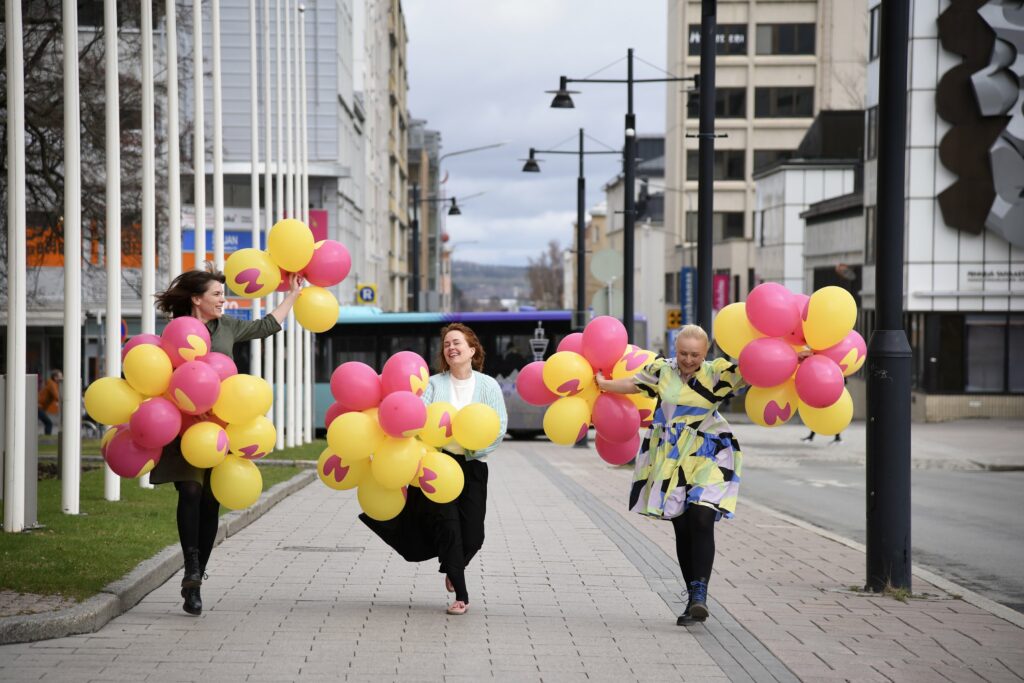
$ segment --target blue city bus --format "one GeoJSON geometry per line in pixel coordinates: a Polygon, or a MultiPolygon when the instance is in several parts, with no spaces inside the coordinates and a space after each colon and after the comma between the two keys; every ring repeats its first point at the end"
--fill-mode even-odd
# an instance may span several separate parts
{"type": "MultiPolygon", "coordinates": [[[[325,412],[333,401],[329,387],[332,371],[344,362],[355,361],[366,363],[380,372],[386,359],[398,351],[409,350],[421,355],[435,373],[440,349],[440,330],[451,322],[465,323],[477,333],[485,352],[485,373],[496,378],[503,390],[509,415],[508,432],[513,438],[529,438],[543,433],[542,420],[545,408],[532,406],[522,401],[514,389],[519,370],[528,363],[547,358],[556,351],[558,343],[572,331],[572,311],[539,310],[507,312],[417,313],[386,313],[371,307],[342,307],[337,325],[327,332],[315,335],[315,367],[314,424],[319,434],[324,430],[325,412]]],[[[645,329],[645,323],[638,321],[637,329],[645,329]]]]}

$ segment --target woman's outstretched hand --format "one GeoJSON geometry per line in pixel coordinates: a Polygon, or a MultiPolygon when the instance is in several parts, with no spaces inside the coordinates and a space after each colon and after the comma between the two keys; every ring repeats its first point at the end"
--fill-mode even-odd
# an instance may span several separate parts
{"type": "Polygon", "coordinates": [[[299,273],[290,273],[289,293],[298,293],[302,288],[304,284],[304,277],[299,273]]]}

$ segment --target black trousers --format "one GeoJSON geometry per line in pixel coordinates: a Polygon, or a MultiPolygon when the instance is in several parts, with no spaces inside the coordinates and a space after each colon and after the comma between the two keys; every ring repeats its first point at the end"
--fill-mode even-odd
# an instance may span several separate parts
{"type": "Polygon", "coordinates": [[[210,480],[212,469],[206,469],[203,484],[195,481],[178,481],[174,483],[178,493],[177,518],[179,537],[183,552],[191,548],[199,549],[200,566],[205,571],[216,538],[219,521],[219,503],[213,495],[210,480]]]}
{"type": "MultiPolygon", "coordinates": [[[[482,546],[484,541],[488,474],[487,462],[476,460],[467,460],[464,455],[450,454],[460,464],[464,475],[464,489],[457,499],[448,505],[454,506],[459,523],[463,561],[463,568],[469,563],[482,546]]],[[[447,573],[447,561],[441,557],[441,571],[447,573]]]]}

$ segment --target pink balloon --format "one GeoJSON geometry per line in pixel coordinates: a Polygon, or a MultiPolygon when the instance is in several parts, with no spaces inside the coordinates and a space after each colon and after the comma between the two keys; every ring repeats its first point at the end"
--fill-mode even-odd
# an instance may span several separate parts
{"type": "Polygon", "coordinates": [[[238,374],[237,367],[232,358],[223,353],[215,352],[211,352],[200,360],[206,363],[215,370],[222,381],[231,376],[238,374]]]}
{"type": "Polygon", "coordinates": [[[782,285],[774,282],[767,282],[759,285],[752,290],[746,299],[746,310],[749,321],[760,332],[770,337],[775,337],[785,335],[791,332],[800,321],[800,313],[790,291],[782,285]]]}
{"type": "Polygon", "coordinates": [[[380,377],[369,365],[360,362],[350,361],[338,366],[332,374],[330,384],[331,392],[337,402],[352,410],[364,410],[379,405],[382,397],[382,389],[380,377]]]}
{"type": "Polygon", "coordinates": [[[610,441],[598,433],[595,440],[596,449],[600,457],[606,462],[613,465],[622,465],[626,464],[635,458],[639,452],[641,437],[637,431],[630,440],[620,443],[610,441]]]}
{"type": "Polygon", "coordinates": [[[161,448],[147,448],[140,445],[134,440],[130,429],[120,429],[106,447],[104,457],[109,467],[119,476],[127,478],[134,478],[148,470],[147,465],[152,461],[154,465],[159,461],[162,453],[161,448]]]}
{"type": "Polygon", "coordinates": [[[610,316],[598,316],[588,323],[583,332],[583,354],[594,368],[610,371],[622,356],[628,343],[627,331],[619,320],[610,316]]]}
{"type": "Polygon", "coordinates": [[[330,287],[338,284],[349,274],[351,267],[351,257],[347,248],[339,242],[332,240],[323,240],[315,243],[313,255],[309,263],[303,270],[303,274],[310,284],[321,287],[330,287]]]}
{"type": "Polygon", "coordinates": [[[630,441],[638,432],[641,422],[638,409],[629,399],[617,394],[601,393],[595,401],[592,414],[592,420],[599,436],[608,441],[616,443],[622,443],[630,441]]]}
{"type": "Polygon", "coordinates": [[[429,369],[427,363],[416,353],[409,351],[401,351],[391,356],[385,363],[382,371],[381,380],[384,396],[396,391],[411,391],[419,397],[424,393],[429,377],[429,369]]]}
{"type": "Polygon", "coordinates": [[[520,370],[516,380],[516,388],[519,395],[526,403],[537,406],[544,406],[549,405],[559,398],[547,388],[543,381],[543,371],[544,361],[535,361],[526,365],[520,370]]]}
{"type": "Polygon", "coordinates": [[[173,372],[167,395],[171,400],[182,412],[192,415],[198,415],[209,411],[213,406],[219,395],[221,379],[213,368],[205,363],[198,361],[191,361],[183,364],[173,372]]]}
{"type": "Polygon", "coordinates": [[[384,397],[379,406],[378,419],[381,428],[389,435],[396,438],[408,437],[413,436],[423,428],[426,422],[427,416],[426,406],[417,395],[409,391],[395,391],[384,397]]]}
{"type": "Polygon", "coordinates": [[[121,353],[122,362],[129,350],[143,344],[150,344],[152,345],[161,346],[161,337],[158,335],[145,333],[147,334],[141,334],[131,337],[122,348],[121,353]]]}
{"type": "Polygon", "coordinates": [[[161,397],[155,397],[142,402],[129,420],[129,428],[132,432],[133,438],[138,445],[145,448],[161,448],[171,442],[178,434],[181,428],[182,419],[180,410],[170,401],[161,397]]]}
{"type": "Polygon", "coordinates": [[[205,325],[196,318],[189,316],[182,316],[169,321],[161,336],[161,345],[172,362],[172,366],[176,368],[189,361],[197,360],[210,352],[212,347],[209,333],[205,325]]]}
{"type": "Polygon", "coordinates": [[[353,409],[348,408],[338,402],[336,402],[331,404],[328,408],[325,415],[325,427],[329,427],[333,420],[343,414],[349,412],[353,412],[353,409]]]}
{"type": "Polygon", "coordinates": [[[832,346],[817,352],[814,354],[830,358],[838,365],[844,376],[848,376],[860,369],[867,352],[866,343],[862,336],[856,331],[851,331],[843,340],[832,346]],[[855,354],[850,353],[855,350],[855,354]]]}
{"type": "Polygon", "coordinates": [[[825,356],[817,354],[804,359],[796,373],[795,383],[798,396],[803,403],[814,408],[823,408],[834,404],[842,395],[844,388],[844,381],[842,371],[833,360],[825,356]]]}
{"type": "Polygon", "coordinates": [[[803,294],[792,294],[793,298],[795,302],[799,315],[798,321],[791,331],[780,337],[792,346],[802,346],[806,345],[802,327],[803,321],[806,318],[807,308],[810,297],[803,294]]]}
{"type": "Polygon", "coordinates": [[[571,351],[581,355],[583,355],[583,333],[579,332],[574,332],[567,335],[559,342],[556,351],[571,351]]]}
{"type": "Polygon", "coordinates": [[[790,377],[797,368],[798,362],[797,354],[789,344],[778,338],[760,338],[749,342],[740,353],[739,366],[741,375],[750,385],[760,387],[771,387],[782,383],[790,377]]]}

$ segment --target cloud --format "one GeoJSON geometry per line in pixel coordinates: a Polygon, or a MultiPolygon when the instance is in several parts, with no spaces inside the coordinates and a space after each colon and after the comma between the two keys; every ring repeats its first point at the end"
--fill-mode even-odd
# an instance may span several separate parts
{"type": "Polygon", "coordinates": [[[468,216],[448,217],[446,227],[451,239],[448,244],[452,247],[454,257],[461,260],[483,263],[509,265],[526,265],[530,258],[538,258],[550,240],[558,241],[563,248],[570,247],[574,242],[573,223],[575,219],[575,211],[548,211],[538,214],[505,218],[475,219],[468,216]]]}

